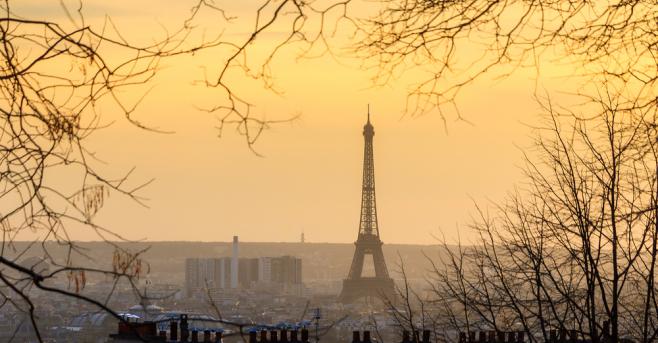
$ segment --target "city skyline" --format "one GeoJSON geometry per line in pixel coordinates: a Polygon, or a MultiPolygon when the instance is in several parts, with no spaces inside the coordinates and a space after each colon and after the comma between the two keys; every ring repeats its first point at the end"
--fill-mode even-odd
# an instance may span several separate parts
{"type": "Polygon", "coordinates": [[[132,2],[93,0],[7,0],[0,2],[0,223],[3,235],[0,257],[0,342],[150,342],[299,343],[381,343],[568,342],[579,343],[655,343],[658,339],[658,4],[653,0],[557,1],[299,0],[144,0],[132,2]]]}

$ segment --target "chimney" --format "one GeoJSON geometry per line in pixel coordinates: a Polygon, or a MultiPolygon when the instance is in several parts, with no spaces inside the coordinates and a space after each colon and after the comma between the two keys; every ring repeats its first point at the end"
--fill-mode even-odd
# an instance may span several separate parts
{"type": "Polygon", "coordinates": [[[231,265],[231,288],[235,290],[238,286],[238,271],[239,265],[238,261],[239,255],[238,240],[238,236],[233,236],[232,252],[231,265]]]}
{"type": "Polygon", "coordinates": [[[549,331],[550,337],[550,339],[549,337],[551,343],[556,343],[557,341],[558,334],[557,330],[552,329],[549,331]]]}
{"type": "Polygon", "coordinates": [[[609,341],[610,335],[610,322],[606,320],[606,321],[603,322],[603,338],[606,342],[609,341]]]}
{"type": "MultiPolygon", "coordinates": [[[[409,331],[405,330],[403,330],[402,335],[402,343],[409,343],[409,340],[410,336],[409,331]]],[[[461,341],[461,338],[460,339],[461,341]]]]}
{"type": "Polygon", "coordinates": [[[372,342],[370,336],[370,331],[366,330],[365,332],[364,330],[363,341],[365,343],[370,343],[372,342]]]}
{"type": "Polygon", "coordinates": [[[565,328],[561,328],[559,332],[559,341],[563,343],[567,341],[567,330],[565,328]]]}
{"type": "Polygon", "coordinates": [[[422,342],[424,343],[428,343],[430,342],[430,338],[431,332],[430,330],[423,330],[422,335],[422,342]]]}
{"type": "Polygon", "coordinates": [[[175,321],[170,321],[170,340],[173,341],[177,341],[178,339],[178,323],[175,321]]]}
{"type": "Polygon", "coordinates": [[[353,336],[352,343],[360,343],[360,332],[358,331],[353,331],[353,336]]]}
{"type": "Polygon", "coordinates": [[[189,337],[189,329],[187,319],[188,318],[186,314],[182,314],[180,317],[180,325],[181,337],[180,341],[187,342],[189,337]]]}
{"type": "Polygon", "coordinates": [[[573,329],[569,331],[569,338],[570,342],[574,343],[577,342],[578,336],[578,332],[575,330],[573,329]]]}

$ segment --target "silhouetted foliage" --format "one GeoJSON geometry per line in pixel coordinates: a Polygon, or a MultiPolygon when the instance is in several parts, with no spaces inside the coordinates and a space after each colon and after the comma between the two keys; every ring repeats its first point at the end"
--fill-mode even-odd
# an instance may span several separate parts
{"type": "Polygon", "coordinates": [[[448,255],[440,258],[431,274],[431,299],[422,301],[436,306],[434,324],[445,330],[471,331],[482,330],[510,331],[524,330],[533,342],[549,340],[549,330],[572,329],[596,342],[601,341],[604,321],[610,323],[612,341],[627,338],[643,342],[655,341],[658,334],[658,306],[656,302],[655,275],[658,239],[658,163],[656,119],[658,112],[630,108],[609,91],[605,96],[586,105],[581,112],[556,109],[546,99],[547,123],[539,129],[534,151],[527,157],[525,182],[509,196],[509,200],[489,211],[478,206],[478,217],[472,227],[479,237],[467,245],[445,246],[448,255]]]}

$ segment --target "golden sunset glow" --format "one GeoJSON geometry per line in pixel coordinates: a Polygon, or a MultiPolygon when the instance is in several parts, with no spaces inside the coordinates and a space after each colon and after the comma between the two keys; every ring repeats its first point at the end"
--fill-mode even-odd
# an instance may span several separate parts
{"type": "MultiPolygon", "coordinates": [[[[147,93],[132,117],[146,126],[171,133],[146,132],[114,115],[111,100],[100,106],[106,128],[95,132],[86,140],[101,161],[113,161],[107,168],[118,176],[135,167],[130,181],[137,185],[153,178],[153,182],[139,192],[148,208],[119,197],[112,197],[97,216],[99,222],[129,239],[225,241],[238,232],[245,241],[297,241],[302,231],[310,242],[352,242],[358,219],[362,146],[361,130],[369,103],[376,132],[374,144],[382,239],[387,242],[433,244],[436,236],[469,238],[466,230],[475,202],[486,204],[491,200],[500,200],[519,181],[523,147],[528,145],[531,128],[541,110],[532,97],[537,89],[559,85],[566,68],[549,59],[536,82],[537,70],[530,68],[503,80],[483,79],[459,94],[458,110],[465,120],[458,120],[451,107],[443,115],[436,111],[414,117],[405,112],[406,93],[418,71],[412,69],[387,86],[375,87],[370,80],[374,71],[360,69],[357,60],[342,56],[297,59],[300,48],[292,45],[275,58],[272,69],[275,88],[281,95],[263,88],[263,82],[246,77],[237,69],[231,79],[253,105],[254,116],[274,120],[296,119],[272,125],[264,131],[254,146],[260,157],[248,149],[243,138],[229,126],[219,139],[216,116],[199,110],[221,104],[224,93],[203,87],[199,82],[219,68],[216,49],[166,60],[149,88],[136,87],[122,91],[132,101],[147,93]]],[[[163,27],[179,26],[190,5],[183,2],[140,1],[127,11],[124,4],[93,1],[83,4],[87,22],[98,24],[108,15],[121,33],[130,33],[133,40],[142,41],[163,35],[163,27]]],[[[223,35],[245,36],[255,19],[250,6],[233,4],[225,11],[236,17],[223,35]]],[[[55,2],[45,7],[40,1],[26,1],[13,8],[18,13],[66,17],[64,10],[55,2]]],[[[72,231],[78,240],[95,240],[96,234],[84,228],[72,231]]],[[[338,32],[335,38],[345,50],[349,43],[347,32],[338,32]]],[[[196,30],[210,37],[218,32],[217,26],[196,30]]],[[[250,65],[257,68],[262,57],[252,52],[250,65]]],[[[200,22],[209,25],[218,18],[209,15],[200,22]]],[[[268,33],[275,42],[278,35],[268,33]]]]}
{"type": "Polygon", "coordinates": [[[655,343],[658,338],[658,4],[655,0],[464,0],[58,0],[7,0],[0,2],[0,300],[0,342],[433,343],[613,343],[655,343]]]}

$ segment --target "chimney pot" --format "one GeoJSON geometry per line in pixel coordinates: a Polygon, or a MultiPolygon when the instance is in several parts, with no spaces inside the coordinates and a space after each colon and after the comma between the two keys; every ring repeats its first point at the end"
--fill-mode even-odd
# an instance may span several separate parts
{"type": "MultiPolygon", "coordinates": [[[[409,336],[409,331],[405,330],[403,330],[402,335],[402,343],[409,343],[409,339],[410,335],[409,336]]],[[[461,334],[463,333],[460,333],[460,343],[461,341],[461,334]]]]}
{"type": "Polygon", "coordinates": [[[431,331],[429,330],[423,330],[422,337],[422,342],[425,343],[429,343],[430,341],[431,331]]]}
{"type": "Polygon", "coordinates": [[[557,338],[558,334],[557,335],[557,330],[551,330],[549,331],[550,337],[550,341],[551,343],[555,343],[557,342],[557,338]]]}
{"type": "Polygon", "coordinates": [[[572,343],[575,343],[577,341],[578,337],[578,332],[575,330],[573,329],[569,331],[569,338],[572,343]]]}
{"type": "Polygon", "coordinates": [[[370,335],[370,331],[366,330],[365,332],[364,330],[363,341],[365,343],[370,343],[371,341],[370,335]]]}
{"type": "Polygon", "coordinates": [[[353,336],[352,343],[359,343],[361,342],[360,337],[360,332],[358,331],[353,331],[353,336]]]}
{"type": "Polygon", "coordinates": [[[181,333],[180,338],[181,341],[186,342],[188,341],[189,335],[188,317],[185,313],[180,316],[180,329],[181,333]]]}
{"type": "Polygon", "coordinates": [[[178,323],[175,321],[170,321],[170,340],[175,342],[176,341],[178,340],[178,323]]]}

